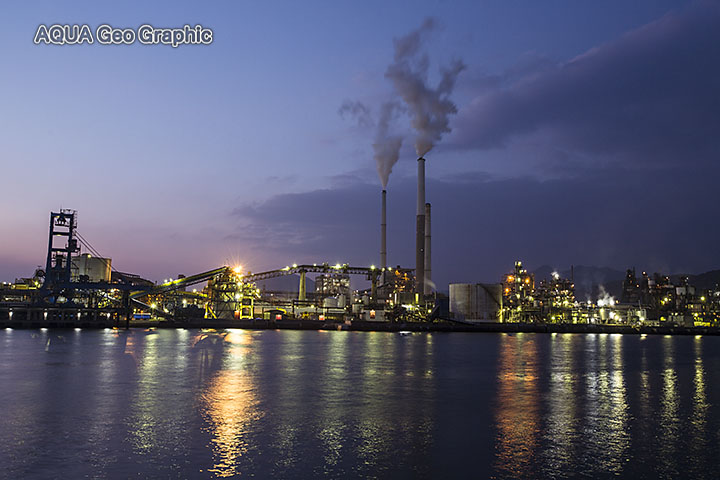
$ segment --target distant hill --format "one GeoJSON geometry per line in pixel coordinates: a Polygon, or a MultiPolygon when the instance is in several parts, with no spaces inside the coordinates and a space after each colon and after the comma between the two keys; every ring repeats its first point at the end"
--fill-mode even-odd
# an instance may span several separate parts
{"type": "MultiPolygon", "coordinates": [[[[598,298],[598,294],[601,286],[611,295],[617,299],[621,297],[624,278],[626,272],[605,267],[583,266],[574,266],[575,295],[577,300],[584,301],[589,297],[594,300],[598,298]]],[[[687,276],[690,284],[695,286],[699,291],[714,288],[720,284],[720,270],[714,270],[699,274],[676,274],[670,275],[671,281],[676,284],[680,282],[681,278],[687,276]]],[[[551,266],[544,265],[534,271],[536,282],[549,279],[554,270],[551,266]]],[[[558,272],[563,278],[571,278],[570,269],[558,272]]],[[[638,278],[642,272],[637,271],[638,278]]]]}
{"type": "Polygon", "coordinates": [[[674,283],[678,283],[682,277],[687,276],[690,284],[695,286],[697,290],[714,289],[720,282],[720,270],[714,270],[699,274],[685,274],[671,275],[671,279],[674,283]]]}

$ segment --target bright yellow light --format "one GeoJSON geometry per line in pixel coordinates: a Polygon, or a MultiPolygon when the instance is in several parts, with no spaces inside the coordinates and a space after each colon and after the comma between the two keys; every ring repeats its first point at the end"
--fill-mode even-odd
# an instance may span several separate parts
{"type": "Polygon", "coordinates": [[[152,309],[156,309],[157,308],[157,304],[156,303],[152,303],[151,306],[152,309]]]}
{"type": "Polygon", "coordinates": [[[243,269],[242,265],[238,265],[233,268],[233,272],[236,274],[240,274],[241,273],[243,269]]]}

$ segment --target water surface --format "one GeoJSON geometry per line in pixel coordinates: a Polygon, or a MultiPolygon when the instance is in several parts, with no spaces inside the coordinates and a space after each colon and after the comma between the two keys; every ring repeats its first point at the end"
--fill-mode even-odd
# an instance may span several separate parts
{"type": "Polygon", "coordinates": [[[720,439],[720,337],[457,333],[401,335],[375,332],[140,330],[6,330],[0,330],[0,476],[7,478],[205,478],[240,477],[279,478],[612,478],[715,478],[720,462],[714,450],[720,439]]]}

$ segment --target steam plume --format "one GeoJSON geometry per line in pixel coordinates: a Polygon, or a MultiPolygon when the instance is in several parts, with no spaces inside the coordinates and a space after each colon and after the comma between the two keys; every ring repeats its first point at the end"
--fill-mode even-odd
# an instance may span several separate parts
{"type": "Polygon", "coordinates": [[[359,127],[371,127],[373,123],[370,110],[366,105],[359,101],[345,100],[338,110],[338,114],[344,119],[348,115],[355,118],[359,127]]]}
{"type": "Polygon", "coordinates": [[[432,18],[427,18],[419,28],[400,38],[394,40],[394,60],[385,73],[385,77],[392,81],[394,88],[408,106],[410,112],[412,125],[417,132],[415,147],[418,156],[423,156],[441,139],[443,134],[451,131],[449,124],[449,116],[458,112],[455,104],[448,98],[452,91],[459,73],[467,67],[461,60],[454,60],[447,68],[441,69],[441,79],[436,89],[428,86],[428,74],[429,60],[427,54],[421,51],[423,37],[435,28],[437,22],[432,18]]]}
{"type": "Polygon", "coordinates": [[[359,101],[346,100],[337,111],[343,119],[348,116],[356,120],[358,126],[363,128],[376,127],[373,145],[374,156],[377,166],[377,170],[384,190],[387,186],[393,167],[398,160],[403,138],[397,135],[390,135],[390,126],[397,112],[404,111],[403,105],[395,101],[389,101],[381,104],[377,125],[375,122],[370,108],[359,101]]]}
{"type": "Polygon", "coordinates": [[[399,156],[399,152],[403,139],[399,136],[394,136],[389,134],[389,127],[395,111],[401,107],[395,102],[386,102],[381,107],[376,133],[375,140],[373,144],[374,156],[376,162],[377,170],[384,190],[388,186],[389,176],[393,167],[398,160],[399,156]]]}

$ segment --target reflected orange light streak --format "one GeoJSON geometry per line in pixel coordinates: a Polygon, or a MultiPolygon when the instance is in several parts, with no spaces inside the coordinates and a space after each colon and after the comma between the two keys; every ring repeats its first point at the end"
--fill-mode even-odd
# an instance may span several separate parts
{"type": "Polygon", "coordinates": [[[239,459],[247,453],[249,445],[246,436],[251,428],[251,424],[262,416],[257,406],[258,402],[252,378],[243,368],[242,363],[236,364],[234,359],[243,359],[248,352],[252,336],[239,332],[231,331],[221,337],[230,350],[229,364],[213,378],[206,392],[203,396],[204,409],[203,413],[210,425],[210,431],[213,436],[211,440],[215,465],[208,471],[219,477],[231,477],[241,474],[239,467],[239,459]]]}
{"type": "Polygon", "coordinates": [[[503,336],[500,350],[500,363],[498,375],[498,398],[499,404],[496,415],[496,419],[499,435],[496,450],[496,464],[498,469],[507,473],[516,478],[527,476],[533,463],[536,450],[538,446],[539,422],[538,406],[540,402],[538,384],[538,374],[536,360],[537,350],[534,339],[524,341],[515,337],[503,336]]]}

